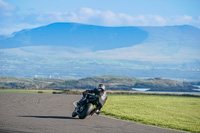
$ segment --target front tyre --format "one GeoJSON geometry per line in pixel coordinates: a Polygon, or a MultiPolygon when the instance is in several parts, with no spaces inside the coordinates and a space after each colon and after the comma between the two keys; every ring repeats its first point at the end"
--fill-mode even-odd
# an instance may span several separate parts
{"type": "Polygon", "coordinates": [[[89,103],[88,105],[87,103],[85,110],[84,109],[82,113],[80,113],[79,118],[80,119],[84,119],[88,116],[86,115],[89,115],[93,109],[93,104],[89,103]]]}
{"type": "Polygon", "coordinates": [[[72,114],[72,117],[76,117],[77,115],[78,114],[74,111],[72,114]]]}

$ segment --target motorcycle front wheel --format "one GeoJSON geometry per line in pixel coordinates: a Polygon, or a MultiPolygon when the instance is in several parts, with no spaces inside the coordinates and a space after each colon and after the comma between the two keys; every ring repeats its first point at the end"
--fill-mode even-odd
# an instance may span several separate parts
{"type": "Polygon", "coordinates": [[[72,114],[72,117],[76,117],[77,115],[78,114],[74,111],[72,114]]]}

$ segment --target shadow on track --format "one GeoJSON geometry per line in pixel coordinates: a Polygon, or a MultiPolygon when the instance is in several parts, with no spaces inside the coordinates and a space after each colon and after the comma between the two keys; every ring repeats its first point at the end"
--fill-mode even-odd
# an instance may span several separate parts
{"type": "Polygon", "coordinates": [[[22,131],[10,130],[4,129],[0,129],[0,133],[31,133],[33,132],[29,132],[25,131],[27,132],[22,131]]]}
{"type": "Polygon", "coordinates": [[[79,118],[75,118],[66,116],[17,116],[20,117],[26,117],[39,118],[45,118],[58,119],[77,119],[79,118]]]}

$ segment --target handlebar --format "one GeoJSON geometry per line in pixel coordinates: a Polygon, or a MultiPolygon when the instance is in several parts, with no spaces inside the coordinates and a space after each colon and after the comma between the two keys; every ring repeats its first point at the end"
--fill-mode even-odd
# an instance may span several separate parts
{"type": "Polygon", "coordinates": [[[94,95],[96,94],[91,93],[90,94],[87,90],[83,92],[83,96],[89,98],[90,99],[94,99],[94,100],[99,96],[94,95]]]}
{"type": "Polygon", "coordinates": [[[93,101],[95,101],[97,98],[97,96],[93,94],[87,94],[87,98],[88,98],[93,101]]]}

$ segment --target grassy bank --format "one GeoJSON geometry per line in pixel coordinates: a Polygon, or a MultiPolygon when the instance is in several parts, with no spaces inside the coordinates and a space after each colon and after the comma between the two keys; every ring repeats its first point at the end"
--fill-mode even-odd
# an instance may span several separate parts
{"type": "MultiPolygon", "coordinates": [[[[75,89],[59,90],[46,90],[40,89],[42,90],[34,89],[29,89],[31,90],[27,89],[1,89],[0,87],[0,92],[8,92],[25,93],[46,93],[53,94],[51,93],[56,94],[69,94],[82,95],[82,92],[86,90],[83,89],[75,89]]],[[[175,93],[161,92],[147,92],[131,91],[116,91],[108,90],[107,93],[109,95],[151,95],[168,96],[177,96],[194,97],[200,97],[200,94],[191,94],[183,93],[179,93],[173,92],[175,93]]]]}
{"type": "Polygon", "coordinates": [[[158,126],[168,128],[198,133],[200,132],[200,98],[193,97],[171,96],[162,96],[142,95],[109,95],[109,97],[105,105],[102,110],[102,114],[110,116],[116,118],[131,121],[137,122],[145,124],[158,126]]]}
{"type": "MultiPolygon", "coordinates": [[[[175,93],[161,92],[147,92],[131,91],[116,91],[108,90],[107,93],[109,95],[115,95],[113,94],[118,95],[152,95],[167,96],[178,96],[193,97],[200,97],[200,94],[191,94],[183,93],[179,93],[173,92],[175,93]]],[[[86,91],[82,89],[69,89],[67,90],[63,90],[63,92],[61,93],[68,94],[77,94],[81,95],[83,91],[86,91]]]]}
{"type": "Polygon", "coordinates": [[[196,85],[200,84],[200,82],[183,82],[167,79],[158,78],[138,79],[130,77],[116,76],[108,75],[104,75],[106,76],[86,77],[88,78],[76,79],[63,79],[33,78],[27,78],[7,77],[0,77],[0,87],[6,89],[43,89],[41,90],[48,89],[53,89],[51,90],[60,89],[92,89],[96,87],[100,83],[101,83],[105,84],[107,89],[110,90],[116,90],[121,91],[119,90],[128,91],[132,91],[132,88],[150,88],[151,91],[170,91],[175,92],[173,91],[186,92],[194,92],[193,88],[194,89],[198,89],[195,87],[191,85],[196,85]]]}
{"type": "Polygon", "coordinates": [[[5,92],[6,94],[6,92],[19,93],[39,93],[52,94],[53,92],[57,92],[58,93],[63,91],[55,90],[32,90],[18,89],[0,89],[0,93],[3,92],[1,93],[5,92]]]}

